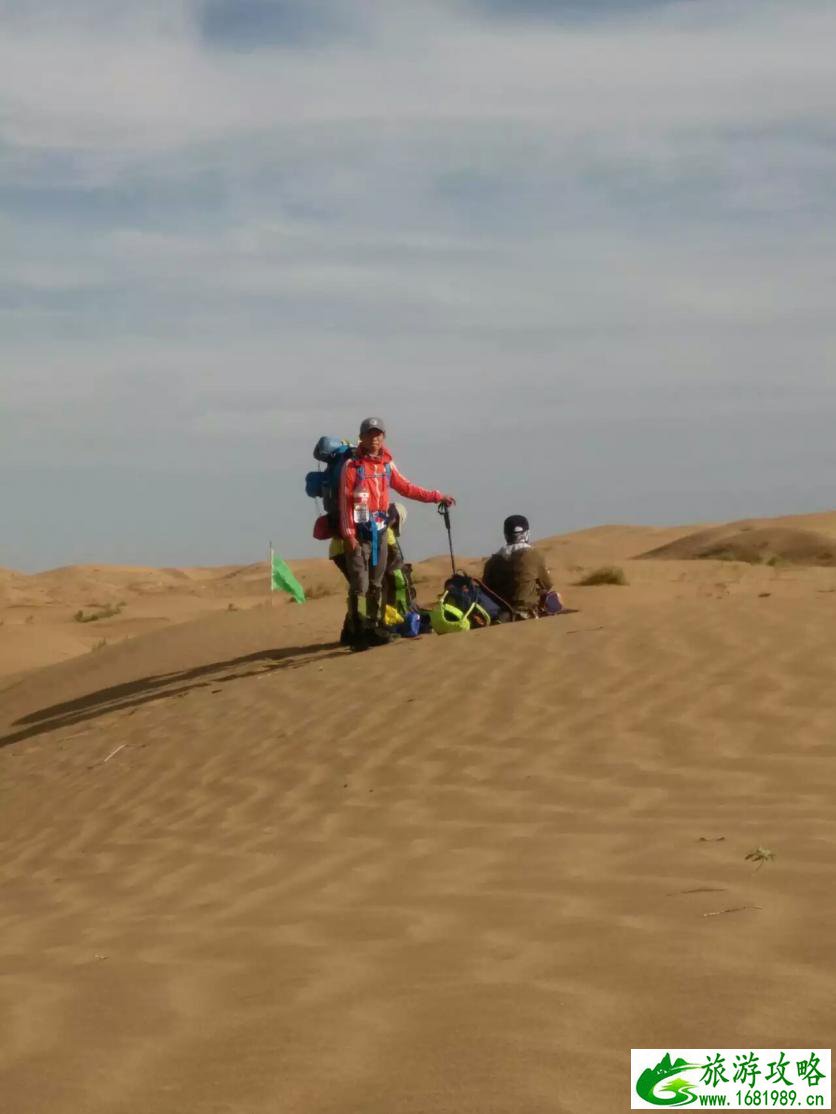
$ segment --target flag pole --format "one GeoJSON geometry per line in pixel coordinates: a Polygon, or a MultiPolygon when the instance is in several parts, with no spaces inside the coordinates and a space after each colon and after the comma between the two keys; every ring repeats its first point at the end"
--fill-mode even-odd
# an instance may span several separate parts
{"type": "Polygon", "coordinates": [[[268,565],[269,587],[269,605],[272,610],[273,587],[272,582],[273,551],[272,539],[268,543],[268,565]]]}

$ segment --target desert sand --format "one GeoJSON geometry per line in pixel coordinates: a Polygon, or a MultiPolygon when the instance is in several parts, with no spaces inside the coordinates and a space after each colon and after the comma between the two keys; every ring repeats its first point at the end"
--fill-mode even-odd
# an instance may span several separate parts
{"type": "MultiPolygon", "coordinates": [[[[265,599],[266,567],[166,570],[90,567],[0,576],[0,1090],[8,1114],[606,1114],[628,1110],[630,1047],[830,1046],[836,1029],[836,751],[836,567],[836,513],[674,528],[602,527],[542,542],[572,615],[441,638],[427,637],[355,656],[335,645],[343,606],[339,576],[323,561],[294,565],[314,597],[305,606],[265,599]],[[585,574],[603,564],[623,567],[628,585],[577,586],[585,574]],[[745,856],[758,846],[775,854],[756,868],[745,856]],[[83,624],[72,616],[109,608],[116,614],[83,624]]],[[[442,557],[419,567],[420,594],[431,601],[448,566],[442,557]]]]}

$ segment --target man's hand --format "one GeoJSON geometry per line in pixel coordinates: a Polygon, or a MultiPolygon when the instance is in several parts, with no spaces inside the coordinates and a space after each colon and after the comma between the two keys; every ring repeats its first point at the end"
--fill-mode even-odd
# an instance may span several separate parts
{"type": "Polygon", "coordinates": [[[440,501],[443,506],[448,507],[455,506],[456,502],[455,498],[450,495],[443,495],[440,501]]]}
{"type": "Polygon", "coordinates": [[[359,544],[355,535],[350,535],[344,538],[344,544],[346,549],[349,553],[353,553],[357,549],[359,544]]]}

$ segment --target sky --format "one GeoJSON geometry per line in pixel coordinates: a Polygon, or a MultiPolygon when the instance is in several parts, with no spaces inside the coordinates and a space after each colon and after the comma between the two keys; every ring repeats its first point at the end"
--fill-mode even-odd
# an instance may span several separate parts
{"type": "MultiPolygon", "coordinates": [[[[366,414],[384,416],[396,464],[411,480],[455,494],[454,542],[461,554],[495,549],[506,514],[527,513],[536,537],[611,522],[679,524],[836,507],[836,69],[832,62],[836,4],[822,0],[269,0],[0,0],[0,565],[30,571],[76,562],[185,565],[260,561],[269,538],[287,558],[317,555],[304,479],[320,435],[351,437],[366,414]]],[[[435,508],[412,504],[404,544],[414,558],[446,550],[435,508]]]]}

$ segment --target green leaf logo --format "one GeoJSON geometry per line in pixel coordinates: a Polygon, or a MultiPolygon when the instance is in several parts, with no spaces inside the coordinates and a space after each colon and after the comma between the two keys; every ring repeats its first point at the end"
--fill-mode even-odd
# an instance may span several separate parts
{"type": "Polygon", "coordinates": [[[656,1106],[684,1106],[696,1102],[696,1096],[693,1092],[695,1085],[682,1078],[671,1078],[684,1071],[701,1068],[696,1064],[691,1064],[680,1058],[672,1062],[670,1054],[666,1053],[662,1059],[654,1068],[645,1070],[637,1080],[636,1091],[640,1098],[656,1106]]]}

